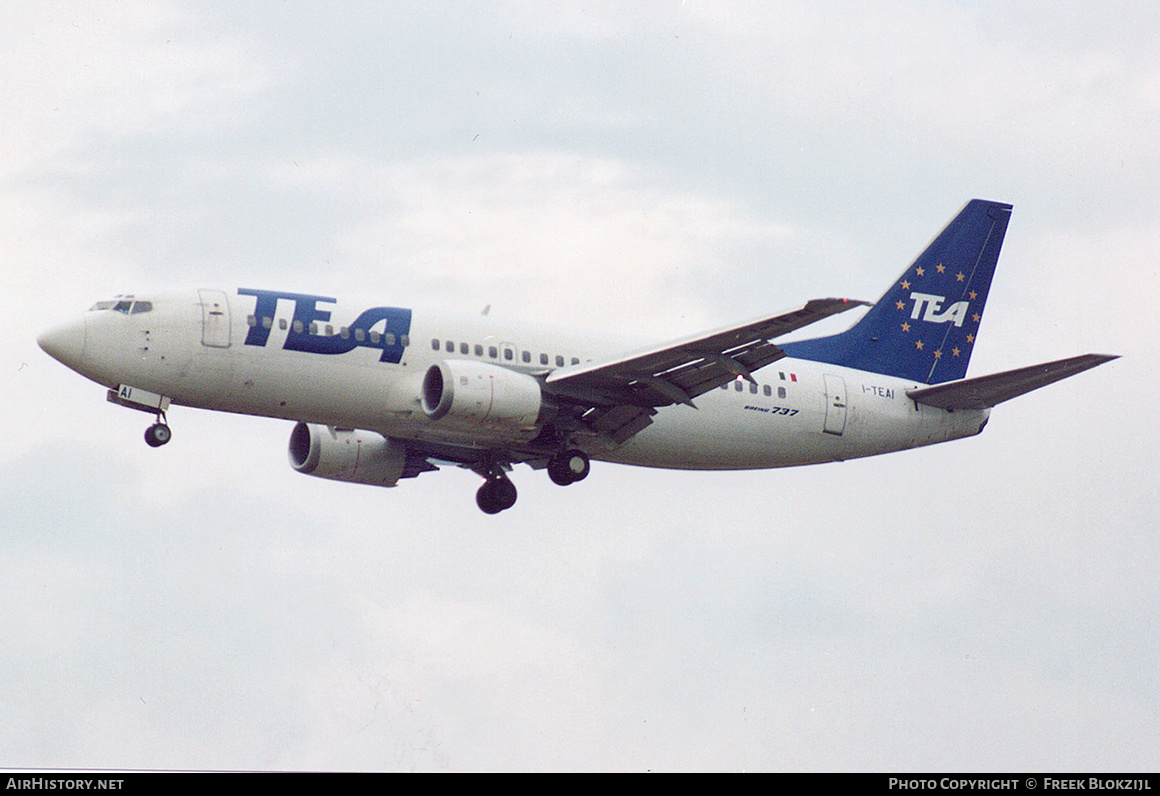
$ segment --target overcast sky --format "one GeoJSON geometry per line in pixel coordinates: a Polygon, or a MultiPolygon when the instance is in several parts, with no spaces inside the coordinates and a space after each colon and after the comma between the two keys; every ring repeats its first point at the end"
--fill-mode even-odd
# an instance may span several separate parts
{"type": "Polygon", "coordinates": [[[0,4],[0,285],[8,299],[0,351],[6,431],[0,459],[0,766],[251,769],[1156,770],[1160,760],[1160,631],[1156,390],[1160,234],[1160,12],[1155,3],[880,2],[725,3],[106,3],[86,1],[0,4]],[[521,495],[514,510],[488,518],[473,503],[478,476],[448,469],[384,490],[306,478],[285,461],[290,422],[173,409],[174,442],[154,451],[141,438],[149,417],[105,403],[103,391],[37,349],[38,331],[115,293],[175,286],[248,286],[430,305],[672,338],[835,294],[874,300],[970,197],[1016,205],[969,376],[1095,351],[1124,358],[998,408],[981,437],[885,457],[792,470],[724,474],[655,471],[595,463],[587,481],[564,490],[523,466],[512,473],[521,495]]]}

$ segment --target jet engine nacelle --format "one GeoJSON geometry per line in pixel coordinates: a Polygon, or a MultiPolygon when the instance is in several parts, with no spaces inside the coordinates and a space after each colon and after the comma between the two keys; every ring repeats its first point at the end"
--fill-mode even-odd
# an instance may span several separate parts
{"type": "Polygon", "coordinates": [[[433,420],[445,419],[467,426],[532,431],[554,411],[554,406],[544,400],[539,382],[531,376],[491,364],[466,360],[443,360],[431,366],[425,374],[421,392],[421,404],[424,412],[433,420]]]}
{"type": "Polygon", "coordinates": [[[289,456],[292,467],[299,472],[328,479],[388,487],[394,486],[402,474],[406,460],[406,448],[404,443],[370,431],[336,428],[299,422],[293,429],[289,444],[289,456]]]}

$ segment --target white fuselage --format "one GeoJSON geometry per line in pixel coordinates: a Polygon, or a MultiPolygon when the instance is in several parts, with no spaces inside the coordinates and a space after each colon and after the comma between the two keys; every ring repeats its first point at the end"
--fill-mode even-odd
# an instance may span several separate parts
{"type": "MultiPolygon", "coordinates": [[[[425,371],[440,360],[476,360],[532,375],[625,353],[647,342],[560,331],[481,316],[453,316],[407,310],[408,326],[392,329],[393,316],[375,322],[366,304],[253,295],[240,291],[205,290],[147,296],[149,309],[137,312],[106,310],[86,312],[83,320],[53,332],[63,362],[92,379],[114,389],[126,385],[165,396],[178,405],[375,431],[389,438],[485,448],[513,443],[511,429],[453,425],[423,413],[419,397],[425,371]],[[398,362],[388,361],[382,342],[387,334],[396,347],[398,362]]],[[[661,407],[652,424],[620,446],[602,444],[596,437],[575,440],[593,458],[643,466],[688,469],[741,469],[791,466],[868,456],[978,434],[987,419],[988,410],[950,412],[911,401],[905,391],[922,385],[892,377],[786,357],[754,373],[757,385],[741,379],[695,398],[696,409],[682,405],[661,407]]]]}

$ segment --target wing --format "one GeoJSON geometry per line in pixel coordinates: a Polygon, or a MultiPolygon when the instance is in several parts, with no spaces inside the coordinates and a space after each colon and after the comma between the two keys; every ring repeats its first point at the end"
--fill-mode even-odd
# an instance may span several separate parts
{"type": "Polygon", "coordinates": [[[869,306],[866,302],[830,298],[812,300],[798,310],[681,339],[612,359],[558,369],[546,375],[545,389],[576,409],[578,425],[620,444],[649,425],[658,407],[682,403],[694,408],[693,399],[738,377],[753,381],[752,372],[785,356],[785,352],[769,340],[857,306],[869,306]]]}
{"type": "Polygon", "coordinates": [[[907,395],[917,402],[950,410],[957,409],[985,409],[1117,358],[1113,355],[1088,354],[1081,356],[1036,365],[976,378],[908,391],[907,395]]]}

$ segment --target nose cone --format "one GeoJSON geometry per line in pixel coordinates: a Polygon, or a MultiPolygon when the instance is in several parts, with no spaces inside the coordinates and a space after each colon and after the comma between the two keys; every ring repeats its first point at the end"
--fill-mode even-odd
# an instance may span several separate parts
{"type": "Polygon", "coordinates": [[[86,338],[84,318],[76,320],[52,327],[39,335],[37,342],[43,350],[58,361],[75,370],[81,366],[84,355],[86,338]]]}

